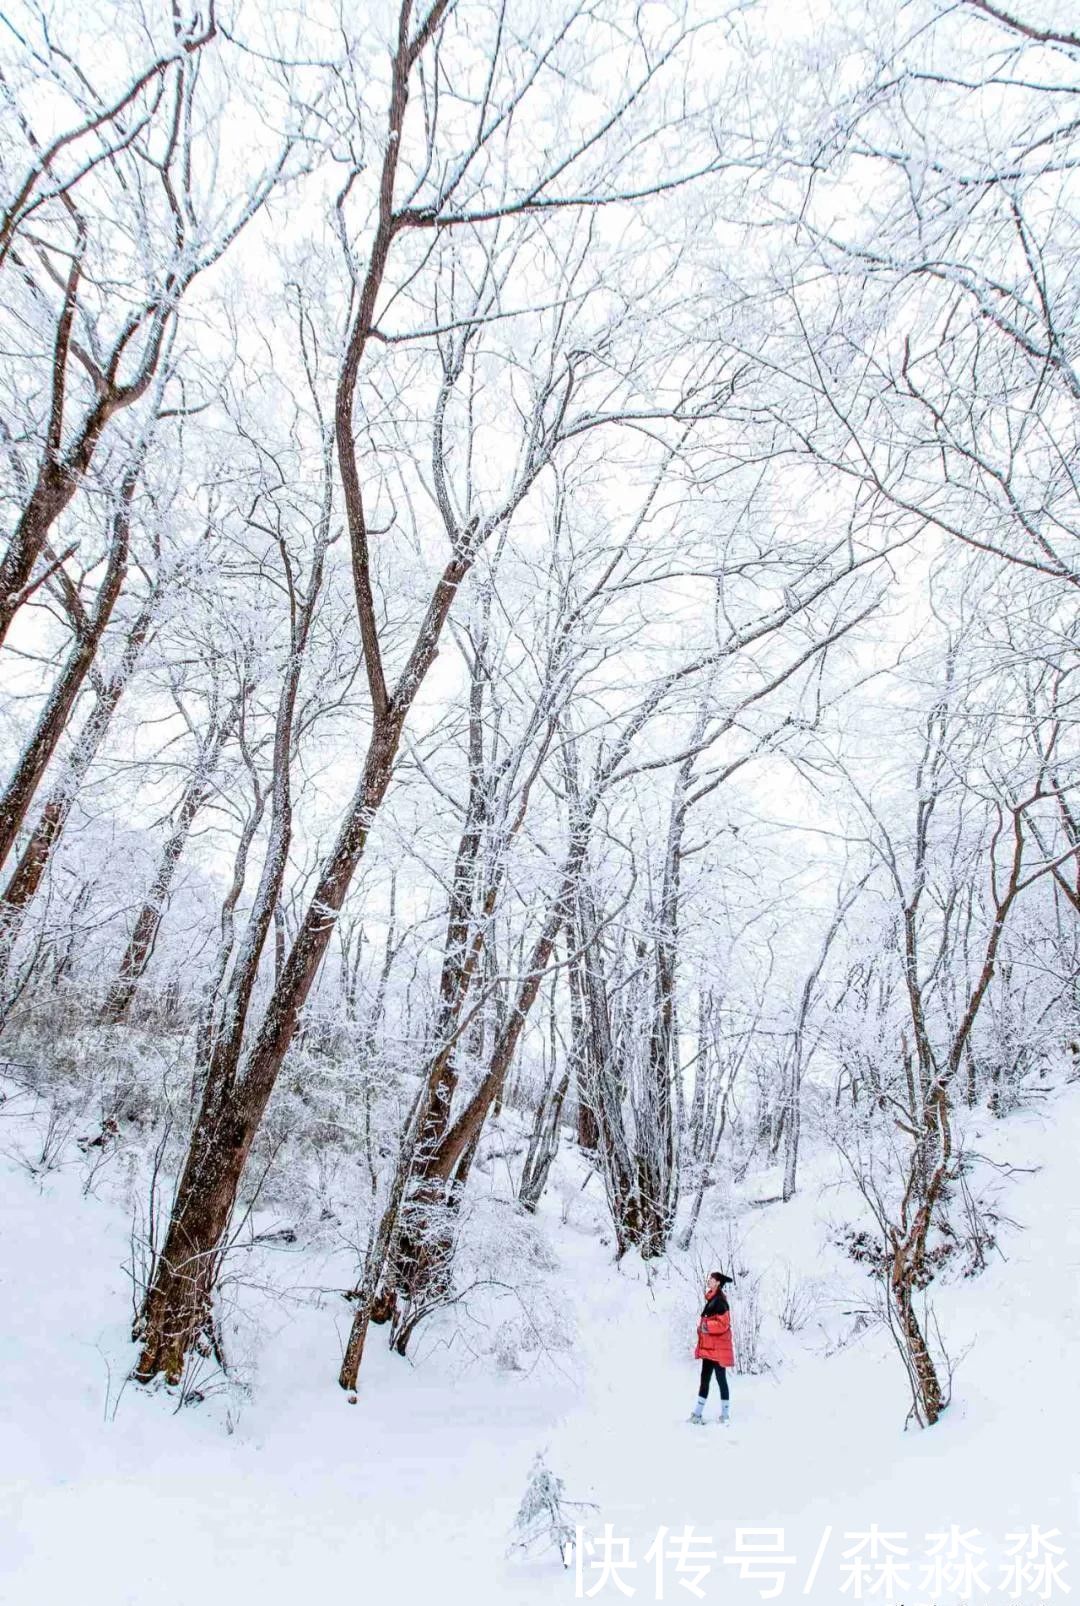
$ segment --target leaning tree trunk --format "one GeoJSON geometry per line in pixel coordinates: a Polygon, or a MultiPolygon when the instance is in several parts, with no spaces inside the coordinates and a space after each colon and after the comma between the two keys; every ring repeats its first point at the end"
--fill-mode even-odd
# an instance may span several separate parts
{"type": "Polygon", "coordinates": [[[914,1284],[910,1267],[902,1255],[894,1261],[889,1290],[896,1316],[900,1339],[903,1346],[917,1412],[924,1425],[931,1426],[938,1421],[947,1403],[942,1388],[935,1364],[914,1308],[914,1284]]]}
{"type": "Polygon", "coordinates": [[[583,1081],[587,1089],[596,1136],[596,1152],[616,1239],[617,1258],[621,1257],[640,1236],[641,1225],[633,1157],[626,1129],[625,1110],[626,1088],[612,1024],[604,958],[598,938],[599,918],[587,877],[583,876],[577,890],[574,942],[578,952],[582,1037],[576,1053],[585,1070],[583,1081]]]}
{"type": "Polygon", "coordinates": [[[535,1212],[544,1191],[558,1151],[563,1110],[571,1079],[571,1059],[567,1058],[561,1077],[558,1073],[558,1037],[556,1013],[557,990],[553,985],[550,991],[550,1072],[545,1079],[545,1090],[536,1107],[531,1135],[517,1190],[518,1202],[530,1213],[535,1212]]]}
{"type": "Polygon", "coordinates": [[[0,799],[0,865],[6,860],[23,825],[45,772],[65,732],[80,691],[90,671],[126,576],[129,545],[131,507],[141,463],[136,463],[124,478],[114,518],[106,571],[91,615],[76,614],[76,640],[41,712],[34,731],[0,799]]]}
{"type": "MultiPolygon", "coordinates": [[[[392,1220],[384,1219],[380,1237],[385,1237],[388,1259],[380,1271],[379,1286],[371,1290],[370,1320],[378,1324],[393,1321],[392,1343],[397,1348],[399,1295],[406,1303],[414,1283],[438,1281],[440,1273],[429,1247],[433,1242],[432,1213],[441,1203],[442,1188],[429,1189],[424,1179],[424,1165],[446,1133],[458,1077],[456,1061],[462,1015],[474,986],[478,964],[484,953],[503,875],[502,865],[489,877],[483,893],[478,885],[481,847],[486,826],[490,823],[491,779],[485,772],[484,715],[487,625],[486,607],[470,670],[468,745],[468,796],[453,869],[432,1044],[421,1085],[418,1122],[408,1153],[401,1156],[407,1175],[402,1192],[391,1193],[392,1220]]],[[[471,1026],[478,1027],[483,1034],[483,1017],[477,1013],[471,1026]]]]}
{"type": "MultiPolygon", "coordinates": [[[[77,439],[65,454],[61,448],[59,419],[52,423],[36,481],[0,562],[0,645],[3,641],[16,614],[32,592],[32,573],[46,546],[50,533],[74,496],[94,456],[100,438],[112,414],[127,403],[121,390],[111,386],[108,392],[100,395],[80,428],[77,439]]],[[[76,261],[76,278],[70,306],[62,317],[54,364],[54,387],[62,398],[78,281],[76,261]]]]}
{"type": "Polygon", "coordinates": [[[679,1075],[676,1000],[676,976],[682,840],[686,817],[686,794],[692,760],[688,760],[679,772],[670,814],[655,953],[653,1014],[644,1069],[644,1085],[636,1102],[638,1187],[643,1225],[638,1245],[644,1258],[656,1258],[667,1250],[678,1202],[679,1173],[672,1086],[679,1075]]]}
{"type": "Polygon", "coordinates": [[[188,1352],[196,1346],[217,1348],[212,1322],[212,1298],[221,1246],[234,1204],[238,1179],[251,1141],[241,1109],[221,1096],[210,1107],[204,1102],[173,1208],[166,1240],[153,1265],[151,1286],[134,1333],[143,1343],[134,1376],[145,1381],[160,1373],[172,1384],[180,1380],[188,1352]]]}
{"type": "Polygon", "coordinates": [[[808,974],[801,992],[793,1043],[785,1081],[786,1113],[782,1199],[788,1203],[796,1191],[802,1108],[802,1085],[807,1062],[806,1035],[814,995],[834,941],[842,928],[848,912],[867,882],[865,876],[838,901],[836,911],[814,965],[808,974]]]}
{"type": "Polygon", "coordinates": [[[64,773],[52,788],[33,831],[0,898],[0,978],[7,977],[13,950],[27,913],[37,893],[52,856],[61,841],[79,790],[106,736],[116,708],[130,680],[140,654],[150,634],[159,598],[155,597],[139,615],[128,634],[117,670],[97,692],[96,700],[65,763],[64,773]]]}
{"type": "MultiPolygon", "coordinates": [[[[488,999],[481,998],[469,1019],[461,1020],[469,999],[498,983],[489,972],[482,985],[478,973],[481,959],[487,967],[492,959],[491,932],[499,895],[506,876],[509,845],[523,826],[540,761],[533,762],[531,779],[518,791],[515,811],[488,852],[484,876],[480,878],[480,849],[485,834],[491,839],[494,781],[485,766],[483,709],[486,678],[486,603],[484,625],[476,645],[471,672],[469,740],[469,790],[463,827],[455,861],[432,1050],[423,1078],[415,1143],[406,1158],[407,1182],[400,1196],[394,1193],[379,1234],[388,1247],[377,1290],[368,1289],[368,1305],[358,1311],[354,1326],[391,1321],[391,1345],[401,1353],[431,1300],[450,1285],[454,1248],[454,1218],[488,1109],[498,1109],[507,1074],[498,1077],[481,1119],[463,1153],[445,1175],[439,1173],[439,1159],[451,1131],[451,1110],[458,1083],[456,1052],[462,1035],[474,1056],[484,1055],[488,1033],[488,999]]],[[[492,1064],[501,1054],[510,1019],[505,1007],[495,1008],[492,1064]]],[[[364,1339],[356,1338],[349,1348],[359,1354],[364,1339]]],[[[512,1043],[506,1068],[514,1057],[512,1043]]]]}
{"type": "Polygon", "coordinates": [[[401,1310],[414,1304],[415,1290],[442,1281],[447,1249],[439,1246],[435,1218],[444,1202],[444,1188],[428,1183],[425,1167],[447,1131],[458,1078],[455,1060],[462,1015],[473,986],[487,926],[493,914],[498,881],[493,880],[479,909],[474,906],[477,897],[476,876],[487,799],[480,766],[471,762],[469,798],[454,867],[432,1047],[419,1095],[419,1119],[406,1161],[406,1182],[403,1192],[391,1200],[393,1218],[385,1235],[388,1253],[380,1287],[374,1292],[370,1319],[377,1324],[392,1320],[391,1344],[400,1351],[401,1310]]]}
{"type": "MultiPolygon", "coordinates": [[[[956,1081],[976,1022],[994,977],[1003,930],[1022,892],[1054,871],[1054,861],[1045,862],[1025,874],[1025,811],[1044,795],[1038,785],[1030,797],[1014,800],[1010,806],[1011,828],[1008,873],[1003,875],[992,848],[990,885],[993,914],[979,969],[940,1070],[937,1066],[926,1030],[923,993],[919,977],[918,931],[910,914],[917,906],[917,895],[905,903],[905,956],[911,969],[906,979],[914,1030],[920,1089],[925,1089],[919,1105],[919,1121],[910,1128],[912,1146],[907,1184],[896,1222],[885,1222],[890,1258],[886,1275],[917,1412],[924,1424],[933,1426],[948,1403],[927,1341],[913,1309],[914,1292],[929,1280],[927,1245],[932,1221],[953,1172],[950,1089],[956,1081]]],[[[921,853],[926,841],[926,810],[920,800],[918,840],[921,853]]],[[[908,1072],[914,1089],[915,1067],[908,1072]]]]}
{"type": "Polygon", "coordinates": [[[83,226],[79,221],[77,246],[72,256],[53,345],[49,417],[36,477],[0,562],[0,645],[5,639],[14,618],[49,570],[34,580],[34,570],[47,549],[51,533],[83,484],[112,417],[140,402],[158,376],[173,310],[200,268],[193,257],[186,272],[169,274],[169,295],[147,305],[121,329],[112,350],[95,375],[94,400],[76,426],[70,430],[65,415],[71,368],[79,349],[77,337],[85,237],[83,226]],[[141,331],[144,346],[134,376],[125,383],[119,379],[120,364],[131,354],[141,331]]]}
{"type": "Polygon", "coordinates": [[[537,1108],[529,1145],[518,1186],[518,1200],[529,1213],[535,1212],[548,1180],[559,1146],[559,1130],[563,1106],[569,1086],[570,1074],[568,1065],[560,1077],[547,1088],[537,1108]]]}
{"type": "Polygon", "coordinates": [[[888,1294],[896,1317],[896,1334],[910,1379],[916,1413],[923,1425],[934,1426],[948,1403],[926,1338],[913,1307],[916,1291],[928,1281],[927,1244],[932,1221],[949,1176],[953,1155],[949,1100],[944,1077],[936,1078],[922,1112],[921,1132],[913,1133],[908,1183],[902,1204],[899,1225],[888,1228],[889,1258],[887,1269],[888,1294]],[[927,1152],[933,1150],[933,1164],[927,1173],[927,1152]]]}
{"type": "Polygon", "coordinates": [[[138,987],[149,965],[155,948],[174,879],[196,817],[212,794],[214,774],[223,748],[238,723],[246,688],[242,687],[223,719],[216,722],[201,744],[195,771],[184,792],[174,824],[165,842],[152,884],[137,917],[115,979],[101,1013],[102,1023],[116,1025],[126,1018],[138,987]]]}
{"type": "Polygon", "coordinates": [[[592,1070],[595,1058],[587,1042],[587,1026],[584,996],[585,985],[582,973],[584,961],[582,955],[571,956],[568,968],[568,984],[570,999],[570,1031],[577,1117],[576,1122],[576,1135],[578,1146],[589,1155],[594,1155],[600,1146],[596,1111],[597,1093],[592,1070]]]}
{"type": "Polygon", "coordinates": [[[199,770],[189,783],[181,802],[174,826],[166,840],[152,884],[138,915],[114,981],[100,1015],[103,1023],[115,1025],[125,1020],[139,985],[150,963],[157,941],[175,875],[196,816],[209,797],[212,789],[205,767],[201,764],[199,770]]]}

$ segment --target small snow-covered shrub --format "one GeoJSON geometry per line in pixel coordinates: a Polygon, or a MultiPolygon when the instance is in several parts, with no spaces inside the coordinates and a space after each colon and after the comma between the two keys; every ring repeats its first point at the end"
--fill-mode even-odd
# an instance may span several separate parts
{"type": "Polygon", "coordinates": [[[781,1326],[792,1335],[803,1330],[810,1320],[820,1302],[821,1294],[818,1280],[796,1276],[789,1265],[785,1270],[779,1293],[777,1313],[781,1326]]]}
{"type": "Polygon", "coordinates": [[[33,1178],[41,1180],[61,1167],[67,1159],[80,1121],[81,1111],[66,1098],[47,1103],[38,1099],[38,1108],[18,1123],[18,1137],[13,1137],[0,1148],[0,1152],[23,1168],[33,1178]]]}
{"type": "Polygon", "coordinates": [[[524,1494],[513,1524],[507,1553],[533,1554],[556,1548],[565,1567],[569,1565],[577,1528],[585,1511],[594,1511],[598,1508],[591,1502],[571,1501],[566,1498],[563,1480],[552,1472],[542,1452],[538,1452],[534,1459],[524,1494]]]}
{"type": "Polygon", "coordinates": [[[764,1338],[764,1315],[760,1277],[744,1277],[739,1283],[737,1291],[729,1292],[732,1314],[732,1327],[734,1338],[735,1370],[742,1373],[759,1374],[771,1369],[771,1360],[764,1338]]]}

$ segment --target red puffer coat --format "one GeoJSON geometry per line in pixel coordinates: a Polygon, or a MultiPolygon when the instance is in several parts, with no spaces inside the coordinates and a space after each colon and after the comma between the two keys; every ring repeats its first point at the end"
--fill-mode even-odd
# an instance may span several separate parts
{"type": "Polygon", "coordinates": [[[734,1367],[734,1357],[730,1313],[721,1294],[708,1302],[699,1322],[697,1346],[695,1350],[695,1359],[707,1359],[726,1368],[734,1367]]]}

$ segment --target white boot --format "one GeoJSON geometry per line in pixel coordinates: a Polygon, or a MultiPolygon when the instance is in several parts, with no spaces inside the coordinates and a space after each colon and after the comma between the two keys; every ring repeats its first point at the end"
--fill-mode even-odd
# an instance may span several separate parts
{"type": "Polygon", "coordinates": [[[730,1416],[730,1403],[727,1399],[721,1402],[721,1413],[718,1420],[722,1424],[728,1424],[730,1416]]]}
{"type": "Polygon", "coordinates": [[[699,1396],[696,1402],[693,1412],[687,1420],[691,1423],[698,1425],[703,1425],[703,1413],[706,1402],[704,1398],[699,1396]]]}

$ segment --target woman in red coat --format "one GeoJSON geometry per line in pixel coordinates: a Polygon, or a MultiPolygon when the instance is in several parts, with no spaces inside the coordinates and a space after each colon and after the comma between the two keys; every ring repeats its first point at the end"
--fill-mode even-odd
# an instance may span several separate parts
{"type": "Polygon", "coordinates": [[[721,1273],[713,1272],[708,1278],[705,1289],[706,1301],[699,1322],[695,1358],[702,1360],[699,1395],[689,1421],[701,1425],[712,1374],[717,1376],[721,1402],[720,1423],[728,1423],[730,1414],[729,1393],[726,1369],[734,1365],[730,1311],[722,1289],[734,1280],[721,1273]]]}

